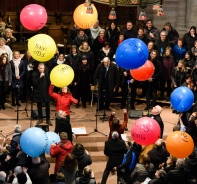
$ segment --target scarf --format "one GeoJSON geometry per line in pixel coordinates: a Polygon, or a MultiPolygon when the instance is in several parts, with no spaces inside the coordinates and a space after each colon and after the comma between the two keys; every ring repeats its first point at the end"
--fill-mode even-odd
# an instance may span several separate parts
{"type": "Polygon", "coordinates": [[[99,25],[98,28],[94,29],[96,28],[91,27],[90,29],[92,37],[94,40],[97,38],[98,34],[101,29],[101,27],[99,25]]]}
{"type": "Polygon", "coordinates": [[[18,77],[19,75],[19,67],[21,59],[22,58],[17,58],[19,59],[13,59],[13,61],[15,69],[15,76],[18,77]]]}
{"type": "Polygon", "coordinates": [[[107,57],[108,53],[109,55],[110,49],[107,50],[103,47],[102,49],[103,51],[106,55],[107,57]]]}
{"type": "Polygon", "coordinates": [[[5,82],[5,76],[6,64],[1,64],[0,67],[0,74],[3,82],[4,80],[5,82]]]}
{"type": "Polygon", "coordinates": [[[118,42],[118,46],[125,40],[120,41],[119,39],[118,42]]]}
{"type": "Polygon", "coordinates": [[[98,41],[101,43],[103,43],[107,41],[106,37],[102,37],[104,38],[102,40],[99,36],[98,38],[98,41]]]}
{"type": "Polygon", "coordinates": [[[65,58],[63,61],[60,61],[58,58],[57,62],[58,66],[59,64],[63,64],[65,62],[65,58]]]}

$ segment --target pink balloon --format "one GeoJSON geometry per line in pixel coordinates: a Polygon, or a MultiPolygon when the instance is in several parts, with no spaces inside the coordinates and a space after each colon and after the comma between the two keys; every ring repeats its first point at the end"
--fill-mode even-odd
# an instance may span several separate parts
{"type": "Polygon", "coordinates": [[[39,30],[44,27],[47,21],[47,13],[45,8],[37,4],[32,4],[25,6],[22,10],[20,14],[20,20],[22,24],[26,29],[34,31],[39,30]]]}
{"type": "Polygon", "coordinates": [[[142,145],[149,145],[155,143],[160,137],[160,129],[159,125],[156,120],[153,119],[148,117],[143,117],[136,120],[131,129],[131,135],[134,141],[139,144],[142,145]]]}

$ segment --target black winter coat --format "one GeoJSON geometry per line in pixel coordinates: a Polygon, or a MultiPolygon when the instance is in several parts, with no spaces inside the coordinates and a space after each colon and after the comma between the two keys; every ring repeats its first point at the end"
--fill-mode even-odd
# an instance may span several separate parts
{"type": "Polygon", "coordinates": [[[192,37],[190,33],[186,33],[183,38],[183,45],[187,46],[186,47],[186,50],[190,50],[191,52],[191,48],[194,47],[194,43],[196,39],[197,41],[197,36],[195,33],[195,37],[192,37]]]}
{"type": "Polygon", "coordinates": [[[50,165],[49,165],[48,161],[44,160],[41,160],[41,163],[33,165],[30,169],[27,170],[29,171],[27,171],[32,181],[32,184],[50,184],[49,175],[49,169],[50,165]]]}
{"type": "Polygon", "coordinates": [[[174,170],[170,170],[168,173],[168,184],[189,184],[189,171],[184,169],[185,168],[175,168],[174,170]]]}
{"type": "Polygon", "coordinates": [[[79,63],[81,62],[81,55],[78,54],[74,56],[73,54],[68,54],[66,58],[65,64],[69,65],[70,66],[71,66],[74,71],[74,73],[75,73],[79,63]]]}
{"type": "MultiPolygon", "coordinates": [[[[114,87],[118,86],[119,82],[119,72],[117,67],[114,63],[110,63],[110,65],[108,71],[107,79],[109,88],[110,91],[113,92],[114,87]]],[[[106,70],[106,69],[103,63],[100,63],[97,67],[97,68],[94,75],[94,81],[96,82],[98,79],[98,84],[99,90],[100,90],[103,83],[103,72],[107,71],[106,70]]]]}
{"type": "Polygon", "coordinates": [[[32,73],[33,92],[33,101],[36,102],[40,102],[40,103],[44,102],[48,102],[50,101],[50,97],[48,93],[49,85],[50,85],[50,81],[48,73],[44,72],[46,74],[41,78],[40,79],[40,75],[39,71],[36,71],[32,73]]]}
{"type": "Polygon", "coordinates": [[[73,151],[72,153],[77,161],[78,163],[78,176],[82,176],[83,171],[85,167],[92,164],[92,160],[89,154],[88,156],[86,152],[82,153],[77,153],[73,151]]]}
{"type": "Polygon", "coordinates": [[[98,63],[99,63],[106,57],[108,57],[110,60],[111,62],[113,59],[114,53],[112,49],[110,47],[110,50],[108,54],[105,54],[102,48],[101,50],[100,50],[98,54],[98,58],[96,59],[98,59],[98,63]]]}

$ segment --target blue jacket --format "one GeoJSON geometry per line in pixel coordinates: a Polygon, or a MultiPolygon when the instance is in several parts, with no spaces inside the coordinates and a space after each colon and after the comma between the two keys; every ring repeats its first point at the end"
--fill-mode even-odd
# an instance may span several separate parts
{"type": "Polygon", "coordinates": [[[173,48],[173,53],[175,60],[175,61],[177,64],[180,59],[184,59],[186,51],[186,49],[184,45],[182,48],[177,47],[179,46],[178,45],[177,43],[173,48]]]}

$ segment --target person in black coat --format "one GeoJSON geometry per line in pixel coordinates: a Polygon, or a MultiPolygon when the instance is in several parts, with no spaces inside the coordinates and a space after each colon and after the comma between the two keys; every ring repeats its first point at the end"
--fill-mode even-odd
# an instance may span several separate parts
{"type": "Polygon", "coordinates": [[[139,28],[138,31],[137,38],[141,40],[142,41],[147,45],[149,41],[147,37],[143,28],[139,28]]]}
{"type": "Polygon", "coordinates": [[[13,54],[13,60],[10,61],[11,68],[12,72],[12,85],[11,83],[12,91],[12,106],[16,106],[14,105],[20,106],[19,100],[20,96],[20,91],[23,89],[24,85],[24,81],[25,71],[26,73],[25,65],[23,61],[20,57],[20,55],[19,51],[15,51],[13,54]]]}
{"type": "Polygon", "coordinates": [[[189,171],[184,168],[185,161],[183,160],[185,159],[177,159],[176,166],[177,167],[173,170],[170,170],[168,173],[168,178],[167,176],[168,182],[170,184],[189,184],[189,181],[190,175],[189,171]]]}
{"type": "Polygon", "coordinates": [[[108,57],[110,60],[111,62],[113,59],[114,53],[109,44],[109,42],[104,42],[103,47],[99,52],[98,55],[97,62],[98,64],[101,63],[102,60],[106,57],[108,57]]]}
{"type": "Polygon", "coordinates": [[[151,58],[150,59],[152,62],[155,68],[154,72],[151,78],[147,79],[149,80],[145,82],[146,90],[146,99],[147,107],[144,109],[147,110],[150,108],[150,98],[152,94],[152,106],[156,106],[157,95],[157,91],[159,80],[162,74],[162,66],[161,62],[157,59],[157,51],[155,50],[153,50],[150,55],[151,58]]]}
{"type": "Polygon", "coordinates": [[[117,43],[119,38],[120,32],[120,28],[118,27],[117,26],[116,22],[112,21],[109,27],[106,28],[106,35],[108,38],[110,47],[111,47],[114,52],[116,52],[117,46],[118,46],[117,43]]]}
{"type": "Polygon", "coordinates": [[[90,42],[89,37],[85,34],[84,30],[80,29],[78,32],[77,36],[75,38],[72,43],[72,44],[77,46],[79,48],[81,46],[82,42],[87,41],[90,45],[91,41],[90,42]]]}
{"type": "Polygon", "coordinates": [[[170,43],[167,38],[167,32],[165,31],[161,31],[160,36],[160,38],[159,39],[155,41],[155,45],[154,46],[156,51],[157,49],[157,56],[159,59],[161,63],[162,59],[162,58],[165,53],[166,48],[169,47],[170,47],[170,43]]]}
{"type": "Polygon", "coordinates": [[[138,31],[134,30],[133,25],[131,21],[128,21],[126,24],[126,28],[124,31],[123,29],[124,37],[125,40],[129,38],[136,38],[137,36],[137,32],[138,31]]]}
{"type": "MultiPolygon", "coordinates": [[[[112,134],[112,139],[109,140],[105,142],[104,153],[105,155],[109,157],[108,161],[107,162],[106,167],[103,174],[101,183],[99,184],[106,184],[107,180],[108,177],[110,172],[113,168],[118,166],[121,165],[124,155],[127,151],[127,149],[126,145],[124,141],[119,139],[119,135],[117,131],[113,131],[112,134]]],[[[121,175],[120,170],[117,170],[117,180],[118,182],[121,175]]]]}
{"type": "Polygon", "coordinates": [[[66,132],[68,135],[68,139],[71,143],[73,141],[73,137],[71,136],[73,136],[72,129],[70,122],[70,118],[64,111],[60,110],[56,113],[56,119],[57,119],[55,128],[54,132],[58,134],[60,134],[62,132],[66,132]]]}
{"type": "Polygon", "coordinates": [[[151,111],[151,115],[150,116],[151,118],[156,120],[160,127],[160,138],[162,138],[164,129],[164,124],[162,119],[160,115],[162,111],[162,110],[161,106],[157,105],[153,107],[151,111]]]}
{"type": "Polygon", "coordinates": [[[28,173],[30,178],[32,182],[32,184],[50,184],[49,175],[49,168],[50,166],[48,161],[40,158],[41,157],[35,157],[37,158],[32,158],[32,162],[33,164],[29,169],[28,167],[27,173],[28,173]]]}
{"type": "Polygon", "coordinates": [[[76,87],[77,96],[78,104],[75,106],[79,108],[80,98],[82,103],[83,108],[87,108],[86,104],[87,102],[90,98],[90,87],[92,84],[92,71],[90,65],[88,63],[86,55],[82,56],[82,61],[79,63],[74,80],[74,84],[76,87]]]}
{"type": "Polygon", "coordinates": [[[114,88],[119,85],[119,72],[117,67],[114,63],[110,63],[110,61],[108,57],[106,57],[102,60],[104,61],[98,65],[94,75],[94,81],[97,81],[98,85],[99,99],[99,110],[105,108],[105,110],[111,111],[111,109],[109,108],[111,100],[113,93],[114,88]],[[105,107],[104,104],[104,100],[105,102],[105,107]],[[105,101],[104,99],[105,96],[105,101]]]}
{"type": "Polygon", "coordinates": [[[150,162],[154,165],[154,169],[155,171],[161,166],[159,165],[165,164],[166,160],[167,162],[167,156],[168,158],[169,154],[167,150],[164,146],[163,141],[162,139],[158,139],[155,143],[155,148],[154,148],[148,152],[149,158],[150,156],[150,162]]]}
{"type": "Polygon", "coordinates": [[[45,66],[43,63],[39,63],[38,68],[38,70],[32,73],[33,92],[33,101],[37,103],[38,115],[39,121],[38,119],[37,125],[41,124],[43,121],[42,107],[43,103],[45,104],[46,112],[46,123],[52,126],[52,124],[50,121],[50,97],[48,93],[49,85],[50,85],[50,81],[49,76],[47,72],[45,72],[45,66]]]}
{"type": "Polygon", "coordinates": [[[170,22],[166,22],[163,29],[161,29],[167,32],[167,38],[172,46],[175,46],[173,45],[177,44],[178,38],[179,38],[179,34],[176,29],[173,28],[170,22]]]}
{"type": "Polygon", "coordinates": [[[72,153],[76,159],[78,163],[78,176],[82,176],[84,168],[87,166],[92,164],[92,160],[90,155],[89,154],[87,150],[85,150],[84,146],[82,144],[78,143],[74,146],[72,153]]]}
{"type": "Polygon", "coordinates": [[[187,46],[186,47],[186,51],[187,50],[191,51],[192,47],[194,47],[194,43],[197,39],[196,28],[195,26],[191,26],[189,32],[184,35],[183,38],[183,45],[187,46]]]}

